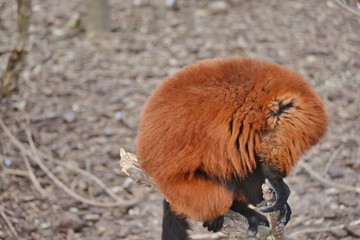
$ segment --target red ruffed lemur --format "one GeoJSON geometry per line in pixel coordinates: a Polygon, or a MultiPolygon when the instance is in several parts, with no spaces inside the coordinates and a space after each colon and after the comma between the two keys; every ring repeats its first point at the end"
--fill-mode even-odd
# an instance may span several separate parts
{"type": "Polygon", "coordinates": [[[217,231],[221,229],[224,219],[224,214],[231,210],[238,212],[247,218],[249,223],[248,236],[255,236],[259,225],[269,225],[266,217],[248,206],[262,203],[262,191],[261,186],[267,178],[277,196],[274,205],[260,207],[261,212],[281,210],[282,215],[280,224],[286,225],[290,218],[291,210],[287,202],[291,190],[282,179],[288,176],[302,154],[319,141],[326,131],[327,123],[327,116],[322,102],[305,79],[298,73],[279,65],[256,59],[230,58],[204,60],[186,67],[167,79],[155,90],[146,103],[142,114],[137,141],[137,154],[142,168],[150,177],[164,196],[164,210],[162,240],[182,240],[189,239],[187,231],[189,227],[187,219],[203,221],[206,228],[211,231],[217,231]]]}

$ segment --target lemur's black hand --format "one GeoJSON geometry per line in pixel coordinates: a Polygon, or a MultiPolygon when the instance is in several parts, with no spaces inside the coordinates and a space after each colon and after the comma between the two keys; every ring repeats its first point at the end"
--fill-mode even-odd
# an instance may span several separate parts
{"type": "Polygon", "coordinates": [[[217,232],[222,228],[224,221],[224,216],[221,216],[211,221],[206,221],[203,223],[203,227],[207,228],[210,231],[217,232]]]}
{"type": "Polygon", "coordinates": [[[262,171],[264,175],[268,180],[275,194],[276,198],[275,202],[272,205],[268,206],[264,206],[260,207],[260,211],[265,212],[270,212],[280,210],[283,208],[287,201],[290,194],[290,190],[288,186],[284,181],[285,174],[280,171],[275,167],[271,164],[264,162],[263,163],[261,167],[262,167],[262,171]]]}
{"type": "Polygon", "coordinates": [[[281,212],[281,214],[278,224],[280,227],[285,227],[289,221],[291,217],[292,212],[290,207],[288,203],[284,203],[286,204],[282,206],[284,207],[280,210],[281,212]]]}

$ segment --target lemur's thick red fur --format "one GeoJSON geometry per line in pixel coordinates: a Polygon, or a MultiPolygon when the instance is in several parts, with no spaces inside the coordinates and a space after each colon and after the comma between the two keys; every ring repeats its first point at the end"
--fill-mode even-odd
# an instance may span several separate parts
{"type": "Polygon", "coordinates": [[[287,176],[297,162],[300,156],[320,139],[326,130],[327,118],[321,101],[301,75],[284,67],[264,61],[245,58],[217,59],[205,60],[187,67],[165,80],[154,92],[147,102],[142,115],[137,144],[138,149],[137,153],[142,167],[149,175],[170,203],[173,210],[179,215],[198,220],[208,221],[226,213],[229,209],[234,199],[242,200],[244,196],[234,196],[222,184],[194,177],[195,171],[200,168],[209,176],[225,181],[235,175],[243,177],[252,172],[259,161],[267,161],[287,176]],[[278,110],[286,105],[284,112],[278,110]]]}

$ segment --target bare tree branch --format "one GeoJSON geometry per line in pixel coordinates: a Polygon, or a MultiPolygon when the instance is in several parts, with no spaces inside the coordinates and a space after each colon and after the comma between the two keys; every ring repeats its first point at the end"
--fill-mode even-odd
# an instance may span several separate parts
{"type": "MultiPolygon", "coordinates": [[[[280,210],[272,212],[269,213],[269,217],[271,229],[271,233],[272,235],[267,239],[270,240],[280,240],[284,239],[284,226],[280,226],[278,223],[281,217],[281,215],[280,210]]],[[[277,200],[273,191],[268,185],[264,184],[262,186],[264,200],[269,204],[273,203],[277,200]]]]}
{"type": "MultiPolygon", "coordinates": [[[[149,177],[141,170],[137,157],[133,154],[125,151],[124,149],[120,149],[120,166],[121,170],[136,182],[156,189],[156,187],[149,177]]],[[[225,219],[223,227],[221,231],[227,235],[233,238],[240,239],[247,239],[247,232],[248,226],[247,219],[238,213],[230,211],[225,215],[225,219]]],[[[262,226],[259,226],[258,234],[254,239],[264,240],[271,236],[271,232],[276,233],[277,230],[262,226]]],[[[270,219],[273,223],[273,228],[278,228],[277,224],[279,216],[279,214],[274,214],[271,216],[270,214],[270,219]]],[[[273,191],[268,187],[268,192],[266,193],[271,195],[270,199],[275,199],[275,195],[273,191]]],[[[282,234],[276,238],[270,238],[273,239],[285,239],[282,231],[282,234]]]]}

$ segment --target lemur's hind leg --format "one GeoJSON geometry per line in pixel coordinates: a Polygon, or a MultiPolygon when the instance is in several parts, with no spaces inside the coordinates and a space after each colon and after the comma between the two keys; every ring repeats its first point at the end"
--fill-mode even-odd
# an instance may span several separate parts
{"type": "Polygon", "coordinates": [[[190,227],[188,223],[184,217],[179,216],[174,212],[173,212],[169,203],[164,198],[163,207],[164,213],[163,213],[162,234],[162,240],[189,240],[189,236],[187,232],[187,230],[191,228],[190,227]]]}
{"type": "Polygon", "coordinates": [[[210,231],[217,232],[222,228],[224,221],[224,216],[219,216],[219,217],[211,221],[206,221],[203,223],[203,227],[207,228],[210,231]]]}
{"type": "Polygon", "coordinates": [[[235,211],[246,217],[248,221],[249,227],[247,231],[247,235],[250,237],[254,237],[257,233],[258,227],[260,225],[269,226],[269,223],[266,217],[258,212],[248,207],[247,204],[239,201],[234,201],[231,207],[231,210],[235,211]]]}

